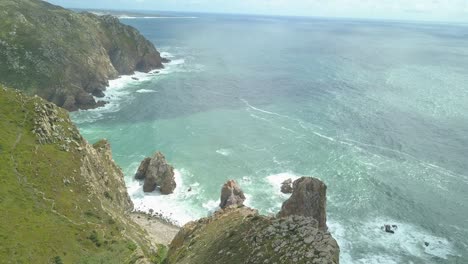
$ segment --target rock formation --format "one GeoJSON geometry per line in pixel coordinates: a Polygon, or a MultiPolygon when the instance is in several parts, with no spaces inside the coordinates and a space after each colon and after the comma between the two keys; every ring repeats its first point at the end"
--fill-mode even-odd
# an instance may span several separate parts
{"type": "Polygon", "coordinates": [[[0,166],[2,185],[0,223],[15,222],[14,231],[0,227],[0,262],[16,263],[113,263],[126,259],[133,263],[150,263],[157,254],[159,246],[153,243],[147,235],[128,215],[134,207],[125,187],[123,171],[113,162],[109,141],[103,140],[91,145],[84,139],[69,118],[67,111],[38,97],[27,97],[21,92],[3,88],[0,84],[0,166]]]}
{"type": "Polygon", "coordinates": [[[282,182],[281,187],[281,192],[285,194],[291,194],[293,191],[292,182],[292,178],[291,180],[290,178],[282,182]]]}
{"type": "Polygon", "coordinates": [[[318,179],[310,177],[302,177],[294,181],[293,186],[293,192],[290,198],[283,203],[279,216],[284,217],[292,215],[297,215],[315,218],[318,222],[318,227],[325,230],[327,229],[326,220],[326,185],[318,179]]]}
{"type": "Polygon", "coordinates": [[[219,207],[224,209],[224,208],[232,206],[237,206],[242,205],[246,198],[243,192],[238,185],[234,180],[228,180],[223,186],[221,192],[220,203],[219,207]]]}
{"type": "MultiPolygon", "coordinates": [[[[171,243],[166,263],[193,264],[211,263],[216,264],[232,263],[236,264],[247,263],[298,263],[302,264],[311,263],[318,263],[335,264],[339,263],[339,245],[327,230],[319,227],[319,222],[312,217],[299,215],[291,215],[283,217],[270,217],[259,215],[257,211],[247,207],[230,206],[215,212],[212,216],[187,223],[179,232],[171,243]]],[[[234,190],[240,190],[239,186],[233,181],[228,181],[223,187],[222,193],[227,193],[226,197],[234,196],[234,190]]]]}
{"type": "Polygon", "coordinates": [[[120,23],[117,18],[110,16],[98,16],[88,13],[77,13],[48,3],[40,0],[1,0],[0,6],[0,83],[24,91],[30,95],[36,94],[49,101],[68,110],[86,109],[93,108],[103,105],[103,101],[96,101],[93,96],[102,97],[110,79],[114,79],[123,74],[131,74],[135,71],[147,72],[154,69],[163,67],[163,60],[153,44],[142,36],[135,28],[120,23]]]}
{"type": "Polygon", "coordinates": [[[144,180],[143,188],[144,192],[153,192],[159,185],[160,192],[163,194],[169,194],[173,193],[174,189],[176,188],[176,184],[174,174],[174,169],[171,165],[167,164],[166,160],[164,156],[161,152],[156,152],[152,158],[145,158],[141,163],[135,175],[135,179],[144,180]]]}

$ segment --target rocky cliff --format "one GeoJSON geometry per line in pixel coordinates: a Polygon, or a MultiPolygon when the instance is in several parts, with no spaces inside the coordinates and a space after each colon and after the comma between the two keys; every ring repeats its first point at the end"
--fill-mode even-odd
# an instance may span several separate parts
{"type": "Polygon", "coordinates": [[[0,82],[7,86],[23,90],[30,95],[37,94],[43,98],[67,109],[72,110],[94,108],[104,103],[96,101],[93,96],[102,97],[109,80],[123,74],[130,74],[136,71],[148,72],[153,69],[163,67],[160,55],[152,43],[147,40],[135,29],[119,22],[117,18],[110,16],[98,16],[88,13],[76,13],[40,0],[0,0],[0,82]]]}
{"type": "MultiPolygon", "coordinates": [[[[256,263],[288,264],[293,263],[314,263],[335,264],[339,263],[339,245],[326,229],[321,226],[321,221],[325,219],[325,202],[323,198],[326,188],[324,184],[316,178],[304,177],[294,182],[293,195],[283,205],[283,209],[278,217],[260,215],[257,211],[243,206],[241,202],[232,204],[224,209],[217,211],[214,215],[186,224],[179,232],[171,243],[166,263],[185,263],[198,264],[207,263],[220,264],[229,263],[233,264],[256,263]],[[291,210],[286,213],[286,208],[300,208],[303,210],[291,210]],[[304,207],[303,203],[314,205],[304,207]]],[[[221,194],[221,201],[226,200],[225,189],[235,189],[238,194],[242,193],[239,186],[232,181],[228,181],[223,187],[221,194]]]]}
{"type": "Polygon", "coordinates": [[[25,96],[21,92],[3,88],[0,84],[0,260],[11,263],[160,263],[163,247],[150,241],[146,232],[130,219],[129,212],[133,207],[126,190],[121,169],[114,164],[109,143],[103,140],[93,145],[88,144],[80,135],[77,129],[71,122],[66,111],[38,97],[25,96]]]}

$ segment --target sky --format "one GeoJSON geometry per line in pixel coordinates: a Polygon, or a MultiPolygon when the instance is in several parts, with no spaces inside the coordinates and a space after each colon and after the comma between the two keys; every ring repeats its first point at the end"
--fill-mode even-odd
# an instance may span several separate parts
{"type": "Polygon", "coordinates": [[[299,16],[332,17],[383,19],[410,20],[439,21],[455,21],[468,22],[468,0],[98,0],[46,0],[52,3],[69,8],[81,8],[131,10],[164,11],[206,12],[225,13],[299,16]]]}

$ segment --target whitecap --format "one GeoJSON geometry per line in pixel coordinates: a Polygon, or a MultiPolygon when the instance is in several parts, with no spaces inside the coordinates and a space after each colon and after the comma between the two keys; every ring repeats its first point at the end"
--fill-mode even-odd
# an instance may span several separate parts
{"type": "Polygon", "coordinates": [[[164,58],[173,58],[174,56],[173,54],[166,51],[162,51],[161,53],[160,51],[160,56],[164,58]]]}
{"type": "Polygon", "coordinates": [[[403,251],[408,255],[421,259],[427,264],[434,257],[443,259],[447,259],[449,255],[457,256],[454,246],[445,238],[436,236],[420,227],[410,223],[406,223],[389,218],[379,217],[362,222],[353,222],[352,227],[346,227],[329,217],[327,223],[329,230],[337,241],[340,247],[340,262],[345,264],[356,263],[367,263],[371,264],[386,263],[401,263],[405,261],[402,259],[403,251]],[[360,246],[367,248],[367,253],[363,256],[351,256],[351,249],[360,246]],[[398,226],[395,234],[389,234],[382,230],[383,224],[394,224],[398,226]],[[429,242],[428,247],[424,244],[429,242]]]}
{"type": "Polygon", "coordinates": [[[273,187],[274,191],[277,195],[283,196],[286,194],[281,193],[281,186],[284,181],[290,179],[293,181],[301,177],[291,172],[283,172],[285,173],[281,173],[272,175],[266,177],[266,179],[271,186],[273,187]]]}
{"type": "Polygon", "coordinates": [[[146,89],[140,89],[135,92],[139,93],[156,93],[157,91],[146,89]]]}
{"type": "Polygon", "coordinates": [[[232,155],[231,154],[232,151],[229,149],[220,149],[216,150],[216,154],[217,153],[221,155],[226,156],[232,155]]]}

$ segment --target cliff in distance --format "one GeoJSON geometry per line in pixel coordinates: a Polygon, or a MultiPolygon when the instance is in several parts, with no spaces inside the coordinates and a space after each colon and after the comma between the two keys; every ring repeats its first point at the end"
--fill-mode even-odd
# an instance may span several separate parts
{"type": "Polygon", "coordinates": [[[68,110],[87,109],[101,106],[104,102],[96,102],[93,96],[102,97],[109,80],[124,74],[131,74],[135,71],[147,72],[157,68],[163,68],[162,59],[153,44],[146,39],[134,28],[120,23],[117,18],[110,16],[99,16],[89,13],[77,13],[48,3],[40,0],[0,0],[0,83],[10,87],[22,90],[31,95],[35,94],[68,110]]]}
{"type": "Polygon", "coordinates": [[[71,122],[66,111],[38,97],[25,96],[21,92],[3,88],[0,84],[0,254],[0,263],[160,263],[166,248],[150,240],[148,234],[128,216],[133,206],[127,193],[122,172],[113,161],[109,143],[103,140],[91,145],[81,137],[77,129],[71,122]]]}

